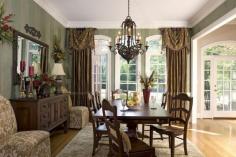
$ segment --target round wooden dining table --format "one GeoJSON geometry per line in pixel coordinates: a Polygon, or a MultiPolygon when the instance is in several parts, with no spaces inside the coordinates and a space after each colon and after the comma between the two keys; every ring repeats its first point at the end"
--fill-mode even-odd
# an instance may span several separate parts
{"type": "MultiPolygon", "coordinates": [[[[122,103],[121,100],[113,100],[112,99],[111,104],[117,106],[117,118],[123,123],[127,124],[128,131],[127,132],[130,137],[137,137],[137,128],[138,124],[153,124],[157,123],[158,120],[167,119],[171,118],[171,116],[165,109],[161,108],[161,106],[157,104],[156,103],[155,107],[147,105],[141,104],[134,108],[130,109],[126,107],[123,109],[122,103]]],[[[95,118],[101,118],[103,117],[102,108],[98,110],[94,115],[95,118]]],[[[106,113],[107,117],[112,116],[111,113],[106,113]]]]}

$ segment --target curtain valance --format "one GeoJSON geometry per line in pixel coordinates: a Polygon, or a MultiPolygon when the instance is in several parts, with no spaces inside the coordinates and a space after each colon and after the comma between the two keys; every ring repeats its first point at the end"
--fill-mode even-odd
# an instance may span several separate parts
{"type": "Polygon", "coordinates": [[[94,41],[95,28],[76,28],[74,29],[68,29],[67,32],[67,46],[69,49],[76,50],[84,50],[88,48],[93,49],[94,49],[95,46],[94,41]]]}
{"type": "Polygon", "coordinates": [[[162,48],[164,49],[168,48],[174,51],[179,51],[184,48],[187,48],[188,51],[190,51],[190,39],[189,32],[187,28],[163,28],[161,29],[160,29],[162,36],[162,48]]]}

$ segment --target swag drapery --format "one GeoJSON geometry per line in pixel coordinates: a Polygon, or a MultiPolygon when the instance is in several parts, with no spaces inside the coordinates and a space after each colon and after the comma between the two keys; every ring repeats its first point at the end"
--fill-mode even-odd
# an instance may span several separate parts
{"type": "MultiPolygon", "coordinates": [[[[188,83],[187,78],[188,71],[187,73],[188,67],[187,69],[190,51],[190,39],[189,32],[187,28],[164,28],[160,30],[162,35],[163,48],[166,53],[167,67],[167,92],[169,96],[170,96],[174,96],[179,93],[184,93],[188,92],[188,86],[187,88],[188,83]]],[[[167,103],[169,109],[171,102],[170,97],[168,97],[167,103]]]]}
{"type": "Polygon", "coordinates": [[[72,52],[72,84],[71,88],[72,92],[72,99],[73,105],[85,106],[87,103],[87,93],[92,91],[92,51],[94,48],[94,37],[95,29],[93,28],[78,28],[76,29],[68,29],[67,32],[67,46],[72,52]]]}

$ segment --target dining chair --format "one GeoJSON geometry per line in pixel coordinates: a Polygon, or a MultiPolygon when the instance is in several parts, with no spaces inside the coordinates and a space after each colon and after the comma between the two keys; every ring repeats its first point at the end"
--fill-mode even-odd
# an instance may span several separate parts
{"type": "Polygon", "coordinates": [[[96,91],[95,90],[94,94],[97,111],[98,110],[100,109],[102,105],[101,104],[101,97],[100,92],[96,91]]]}
{"type": "Polygon", "coordinates": [[[172,117],[172,118],[169,119],[169,125],[167,126],[155,126],[151,125],[150,128],[150,146],[152,146],[153,140],[153,133],[154,131],[160,134],[163,134],[168,135],[169,139],[169,145],[171,149],[171,157],[174,157],[175,143],[175,138],[177,138],[183,140],[184,148],[185,155],[187,155],[187,134],[188,124],[192,109],[193,98],[184,93],[181,93],[172,98],[172,103],[170,106],[170,113],[172,117]],[[184,136],[182,137],[179,136],[184,136]]]}
{"type": "Polygon", "coordinates": [[[128,91],[126,91],[121,89],[117,89],[113,91],[112,92],[112,100],[118,99],[122,99],[124,97],[126,100],[127,102],[128,98],[128,91]]]}
{"type": "Polygon", "coordinates": [[[87,97],[89,103],[87,105],[89,112],[89,116],[91,124],[92,122],[93,132],[93,150],[92,155],[95,155],[96,148],[98,147],[99,142],[102,137],[106,135],[107,137],[108,135],[107,129],[105,123],[101,124],[103,123],[98,122],[98,120],[93,116],[96,112],[97,110],[93,107],[95,107],[94,102],[95,104],[94,100],[94,96],[90,93],[89,94],[88,92],[87,97]]]}
{"type": "Polygon", "coordinates": [[[151,147],[144,142],[136,138],[129,138],[127,134],[124,132],[120,130],[120,123],[117,118],[117,107],[115,106],[111,106],[111,104],[105,98],[102,102],[103,117],[104,117],[106,125],[108,131],[109,141],[109,152],[108,156],[125,157],[155,157],[155,148],[151,147]],[[106,117],[108,117],[107,113],[111,113],[108,118],[106,117]]]}
{"type": "MultiPolygon", "coordinates": [[[[150,124],[142,124],[142,141],[144,139],[145,135],[145,131],[150,131],[150,124]],[[148,129],[145,129],[145,127],[148,127],[148,129]]],[[[167,93],[163,93],[162,98],[161,107],[164,109],[166,109],[167,99],[167,93]]],[[[159,125],[168,124],[168,120],[160,119],[161,120],[157,120],[155,125],[159,125]]],[[[161,133],[160,135],[162,140],[163,140],[163,137],[161,133]]],[[[155,138],[158,139],[160,138],[155,138]]]]}

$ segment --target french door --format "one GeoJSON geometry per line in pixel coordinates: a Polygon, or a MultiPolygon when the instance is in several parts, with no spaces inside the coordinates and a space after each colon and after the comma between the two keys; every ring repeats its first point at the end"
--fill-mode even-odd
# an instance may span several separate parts
{"type": "Polygon", "coordinates": [[[208,57],[204,58],[203,65],[204,70],[203,79],[203,92],[202,92],[204,100],[203,101],[203,117],[207,118],[220,117],[236,117],[236,57],[234,56],[210,56],[212,57],[208,57]]]}

